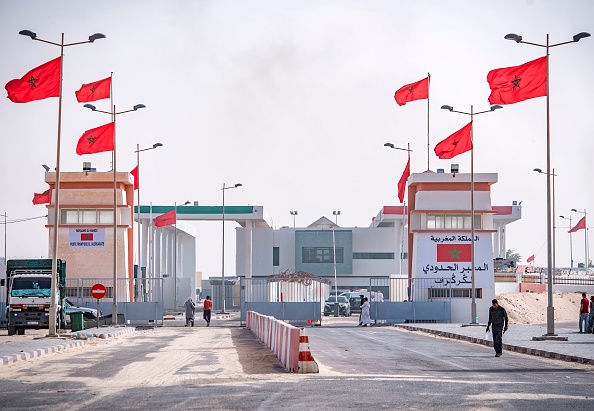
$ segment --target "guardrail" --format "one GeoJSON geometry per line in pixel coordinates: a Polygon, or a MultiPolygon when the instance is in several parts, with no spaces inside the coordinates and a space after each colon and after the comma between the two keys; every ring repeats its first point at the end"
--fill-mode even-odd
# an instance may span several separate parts
{"type": "Polygon", "coordinates": [[[263,315],[253,311],[247,311],[246,326],[258,339],[266,344],[271,351],[275,353],[286,370],[290,372],[305,373],[315,373],[319,372],[318,366],[310,352],[308,337],[303,329],[298,328],[272,317],[263,315]]]}

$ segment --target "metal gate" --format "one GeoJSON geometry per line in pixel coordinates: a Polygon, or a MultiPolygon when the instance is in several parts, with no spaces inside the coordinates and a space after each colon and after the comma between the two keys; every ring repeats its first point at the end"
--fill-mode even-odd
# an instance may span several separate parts
{"type": "MultiPolygon", "coordinates": [[[[124,314],[127,325],[163,325],[163,280],[156,278],[137,278],[135,279],[117,279],[117,294],[118,314],[124,314]]],[[[99,303],[99,308],[105,316],[112,313],[113,303],[113,280],[102,278],[85,278],[83,279],[66,279],[66,297],[76,306],[83,307],[96,308],[97,300],[91,296],[90,290],[93,285],[99,283],[104,285],[107,291],[106,295],[99,303]]]]}
{"type": "Polygon", "coordinates": [[[319,277],[314,277],[307,273],[285,273],[267,277],[241,278],[240,284],[241,292],[241,323],[245,324],[246,316],[248,311],[255,311],[261,314],[275,317],[280,320],[286,321],[294,325],[320,325],[322,316],[322,302],[329,293],[330,281],[319,277]]]}
{"type": "Polygon", "coordinates": [[[372,299],[370,310],[371,317],[378,323],[418,323],[451,322],[451,284],[444,284],[432,278],[370,278],[370,292],[381,290],[384,296],[383,301],[376,301],[372,299]]]}

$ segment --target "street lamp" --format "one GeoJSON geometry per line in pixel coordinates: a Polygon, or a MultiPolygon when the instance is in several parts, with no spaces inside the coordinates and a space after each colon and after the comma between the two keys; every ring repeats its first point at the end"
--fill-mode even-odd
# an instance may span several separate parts
{"type": "Polygon", "coordinates": [[[119,112],[115,111],[117,106],[113,105],[113,111],[108,111],[98,110],[93,104],[86,104],[82,106],[96,112],[112,115],[114,125],[113,142],[113,204],[113,240],[114,244],[113,253],[113,289],[112,320],[112,325],[117,325],[117,192],[116,155],[117,151],[116,140],[116,121],[117,115],[135,111],[147,107],[142,104],[137,104],[131,109],[119,112]]]}
{"type": "MultiPolygon", "coordinates": [[[[556,234],[555,211],[555,206],[556,202],[555,197],[555,178],[556,176],[554,167],[552,169],[552,212],[553,216],[552,223],[553,230],[552,233],[552,269],[553,275],[555,275],[556,269],[556,234]]],[[[542,174],[548,174],[543,172],[540,168],[536,168],[532,171],[542,174]]]]}
{"type": "Polygon", "coordinates": [[[290,215],[294,216],[293,217],[294,229],[295,227],[295,218],[297,214],[298,216],[298,211],[290,211],[290,215]]]}
{"type": "MultiPolygon", "coordinates": [[[[546,44],[540,44],[523,41],[523,36],[512,33],[505,35],[504,39],[515,41],[517,43],[522,43],[539,47],[544,47],[546,50],[547,63],[546,84],[546,107],[547,129],[546,145],[547,159],[547,168],[546,172],[547,176],[551,176],[550,129],[550,94],[549,89],[550,79],[549,48],[577,42],[583,38],[590,37],[590,34],[586,32],[581,32],[573,36],[573,40],[555,44],[549,44],[549,34],[546,35],[546,44]]],[[[554,332],[554,313],[552,289],[553,284],[552,279],[553,260],[552,239],[552,222],[551,199],[551,179],[547,177],[547,257],[548,279],[547,283],[548,291],[547,322],[547,334],[544,336],[557,336],[554,332]]]]}
{"type": "Polygon", "coordinates": [[[341,211],[333,211],[333,215],[335,216],[335,223],[337,226],[337,219],[338,217],[341,213],[341,211]]]}
{"type": "Polygon", "coordinates": [[[147,276],[142,274],[141,265],[141,233],[140,210],[140,186],[139,182],[140,172],[139,159],[140,161],[140,152],[151,150],[163,146],[163,143],[155,143],[150,147],[142,149],[139,148],[139,144],[137,144],[137,148],[135,152],[137,155],[136,179],[137,193],[137,220],[138,232],[137,236],[138,242],[138,273],[142,279],[147,276]]]}
{"type": "Polygon", "coordinates": [[[236,183],[234,186],[226,187],[225,183],[223,183],[222,192],[222,310],[219,314],[227,314],[225,311],[226,306],[225,303],[225,246],[225,228],[224,230],[225,224],[225,190],[242,187],[242,183],[236,183]]]}
{"type": "MultiPolygon", "coordinates": [[[[573,250],[572,243],[572,233],[571,231],[569,232],[570,238],[570,274],[573,268],[573,257],[572,248],[573,250]]],[[[570,230],[573,228],[572,223],[572,219],[571,215],[568,217],[562,216],[561,214],[560,218],[567,219],[569,220],[569,226],[570,230]]]]}
{"type": "Polygon", "coordinates": [[[57,321],[55,296],[56,294],[58,247],[59,209],[60,168],[61,134],[62,93],[63,73],[63,60],[65,47],[88,43],[92,43],[96,40],[107,37],[101,33],[96,33],[88,37],[87,41],[71,43],[64,43],[64,32],[62,34],[60,43],[53,42],[38,38],[35,32],[28,30],[21,30],[18,34],[30,37],[31,39],[60,47],[60,76],[58,118],[58,126],[56,148],[56,173],[54,203],[54,229],[52,241],[53,246],[52,267],[52,277],[51,290],[52,296],[50,301],[49,324],[49,328],[48,337],[57,337],[56,329],[57,321]]]}
{"type": "MultiPolygon", "coordinates": [[[[400,273],[402,273],[403,256],[404,240],[404,228],[405,226],[404,217],[406,209],[406,201],[404,201],[403,213],[403,217],[401,226],[400,257],[399,259],[400,263],[400,273]]],[[[384,146],[389,148],[403,151],[407,151],[408,157],[408,163],[410,166],[410,154],[413,150],[410,149],[410,143],[407,143],[407,149],[397,147],[392,143],[385,143],[384,146]]]]}
{"type": "MultiPolygon", "coordinates": [[[[471,325],[478,325],[476,306],[475,273],[475,219],[474,196],[474,147],[470,150],[471,154],[471,288],[472,297],[471,306],[471,325]]],[[[471,142],[473,142],[473,123],[475,115],[492,112],[503,107],[499,105],[492,105],[489,110],[487,110],[475,113],[472,104],[471,107],[470,112],[465,112],[454,110],[453,106],[444,105],[440,108],[452,112],[471,116],[471,124],[472,122],[470,133],[471,142]]],[[[481,228],[483,227],[481,223],[481,228]]]]}
{"type": "Polygon", "coordinates": [[[576,209],[571,209],[572,213],[573,212],[584,214],[584,218],[585,246],[585,267],[586,273],[588,273],[589,265],[589,255],[588,236],[586,224],[586,218],[587,214],[585,208],[583,212],[576,209]]]}

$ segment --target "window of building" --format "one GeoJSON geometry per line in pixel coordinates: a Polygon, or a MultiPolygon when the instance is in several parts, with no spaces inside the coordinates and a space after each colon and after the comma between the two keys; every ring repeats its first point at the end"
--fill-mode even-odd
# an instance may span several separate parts
{"type": "Polygon", "coordinates": [[[394,253],[384,252],[353,252],[353,259],[394,259],[394,253]]]}
{"type": "MultiPolygon", "coordinates": [[[[302,263],[334,263],[334,247],[302,247],[302,263]]],[[[336,263],[343,263],[344,247],[335,247],[336,257],[336,263]]]]}
{"type": "MultiPolygon", "coordinates": [[[[427,217],[427,229],[439,229],[454,230],[465,229],[463,230],[471,229],[471,215],[441,214],[437,215],[429,214],[427,217]]],[[[475,229],[482,229],[482,216],[479,214],[475,214],[475,229]]]]}
{"type": "Polygon", "coordinates": [[[400,252],[401,258],[402,259],[408,259],[408,253],[406,252],[402,252],[401,254],[400,252]]]}
{"type": "Polygon", "coordinates": [[[113,224],[113,209],[61,209],[61,224],[78,224],[82,225],[105,224],[113,224]]]}
{"type": "Polygon", "coordinates": [[[279,266],[279,247],[273,247],[273,266],[279,266]]]}
{"type": "MultiPolygon", "coordinates": [[[[450,298],[450,291],[451,293],[451,298],[471,298],[472,293],[470,288],[454,288],[450,289],[442,288],[432,288],[428,290],[429,294],[429,298],[450,298]]],[[[475,298],[482,298],[482,288],[475,288],[475,298]]]]}

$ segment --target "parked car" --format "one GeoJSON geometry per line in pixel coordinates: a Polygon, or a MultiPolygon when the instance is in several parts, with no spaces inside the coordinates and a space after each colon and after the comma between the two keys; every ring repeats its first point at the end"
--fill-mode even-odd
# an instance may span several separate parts
{"type": "Polygon", "coordinates": [[[97,320],[97,318],[102,316],[102,312],[92,308],[84,307],[78,307],[73,304],[68,298],[65,298],[64,304],[65,308],[65,313],[67,316],[68,321],[70,317],[70,313],[77,312],[82,312],[84,320],[97,320]]]}
{"type": "Polygon", "coordinates": [[[334,308],[335,304],[339,304],[339,315],[350,316],[351,314],[350,306],[349,301],[346,297],[342,296],[331,296],[325,301],[324,310],[324,316],[328,316],[334,313],[334,308]]]}
{"type": "Polygon", "coordinates": [[[360,297],[352,297],[349,299],[350,309],[351,313],[360,313],[361,311],[361,301],[360,297]]]}

